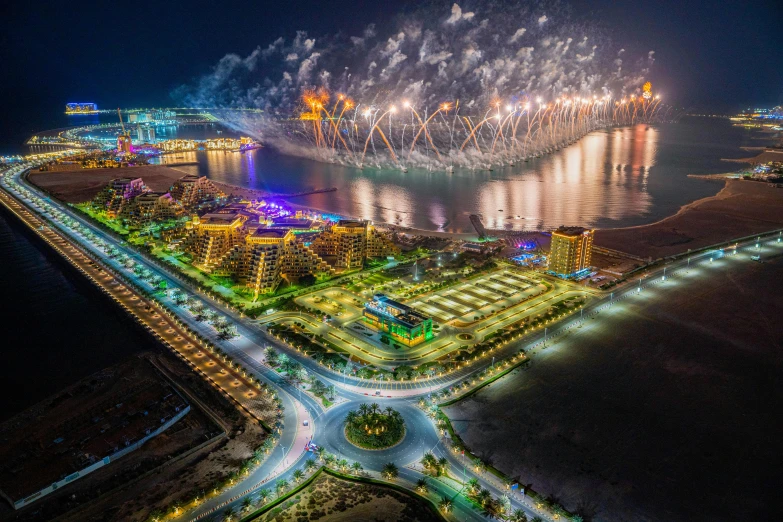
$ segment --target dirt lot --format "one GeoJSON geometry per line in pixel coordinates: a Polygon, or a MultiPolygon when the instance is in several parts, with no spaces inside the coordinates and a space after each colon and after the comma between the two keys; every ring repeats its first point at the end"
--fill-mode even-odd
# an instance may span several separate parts
{"type": "Polygon", "coordinates": [[[88,169],[79,169],[71,171],[65,171],[45,172],[33,171],[29,176],[30,181],[59,199],[69,203],[81,203],[91,199],[112,179],[124,177],[142,178],[147,186],[154,191],[167,192],[176,180],[186,175],[185,172],[172,168],[154,165],[122,168],[88,169]]]}
{"type": "Polygon", "coordinates": [[[595,232],[595,245],[610,248],[645,258],[657,258],[680,253],[729,240],[783,227],[783,189],[772,188],[770,184],[740,180],[727,180],[724,188],[717,195],[697,201],[685,206],[675,215],[653,224],[627,228],[599,230],[595,232]]]}
{"type": "Polygon", "coordinates": [[[59,520],[76,522],[107,521],[143,521],[154,508],[165,508],[175,500],[192,491],[206,489],[220,477],[233,470],[242,462],[251,456],[252,450],[262,443],[265,435],[261,427],[239,414],[232,404],[216,392],[179,360],[167,353],[149,356],[164,372],[183,388],[193,409],[184,419],[140,449],[119,460],[111,466],[92,473],[20,513],[11,513],[6,509],[0,516],[0,520],[15,520],[36,521],[51,520],[55,515],[67,512],[59,520]],[[182,439],[187,436],[189,443],[184,445],[182,439]],[[221,436],[225,431],[230,435],[221,436]]]}
{"type": "Polygon", "coordinates": [[[491,385],[473,397],[446,409],[456,428],[469,446],[500,469],[546,495],[551,495],[568,508],[584,510],[595,521],[667,522],[780,520],[783,514],[778,490],[782,480],[779,441],[783,420],[779,413],[783,403],[783,322],[782,282],[783,256],[764,263],[725,264],[703,273],[697,281],[651,290],[647,299],[629,298],[571,337],[534,356],[528,369],[491,385]]]}
{"type": "Polygon", "coordinates": [[[357,483],[344,480],[322,473],[313,483],[289,501],[256,519],[256,522],[283,522],[305,520],[327,522],[349,521],[400,522],[410,521],[427,522],[435,522],[440,520],[419,500],[389,488],[373,485],[357,483]]]}

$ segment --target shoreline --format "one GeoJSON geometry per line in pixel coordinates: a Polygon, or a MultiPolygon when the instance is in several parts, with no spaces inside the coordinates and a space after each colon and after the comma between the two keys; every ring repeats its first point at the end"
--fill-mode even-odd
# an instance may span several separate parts
{"type": "Polygon", "coordinates": [[[599,247],[608,248],[643,258],[658,259],[713,245],[738,237],[744,237],[783,228],[783,191],[770,184],[738,179],[724,179],[724,186],[716,195],[702,198],[682,206],[677,213],[652,223],[638,226],[596,230],[594,244],[599,247]]]}

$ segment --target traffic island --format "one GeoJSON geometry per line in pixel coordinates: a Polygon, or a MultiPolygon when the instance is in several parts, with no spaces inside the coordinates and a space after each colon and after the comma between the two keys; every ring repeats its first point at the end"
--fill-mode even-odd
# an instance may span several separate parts
{"type": "Polygon", "coordinates": [[[354,445],[363,449],[373,450],[388,449],[400,443],[404,437],[406,432],[404,419],[397,411],[389,407],[381,410],[377,404],[361,404],[358,409],[351,411],[346,415],[344,432],[347,440],[354,445]]]}

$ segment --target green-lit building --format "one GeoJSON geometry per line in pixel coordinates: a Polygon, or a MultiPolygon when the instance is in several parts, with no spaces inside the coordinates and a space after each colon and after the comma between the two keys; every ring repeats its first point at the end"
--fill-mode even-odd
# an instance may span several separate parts
{"type": "Polygon", "coordinates": [[[433,335],[432,328],[432,319],[401,303],[395,301],[382,294],[375,294],[371,300],[365,304],[363,315],[365,323],[387,333],[396,341],[409,346],[413,346],[422,342],[432,339],[433,335]]]}

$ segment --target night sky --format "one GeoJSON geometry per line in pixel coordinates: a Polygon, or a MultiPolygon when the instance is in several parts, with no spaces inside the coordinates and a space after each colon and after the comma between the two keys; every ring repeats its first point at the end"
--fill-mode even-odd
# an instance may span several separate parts
{"type": "MultiPolygon", "coordinates": [[[[222,2],[195,0],[184,2],[13,2],[0,17],[0,88],[4,102],[1,140],[39,129],[51,112],[61,112],[66,101],[95,101],[103,108],[172,105],[171,90],[205,73],[226,53],[248,54],[258,45],[265,46],[279,36],[292,36],[296,30],[306,30],[312,36],[340,31],[356,35],[370,22],[380,23],[416,2],[363,2],[367,6],[358,9],[355,1],[222,2]]],[[[656,89],[677,105],[728,111],[751,105],[767,106],[783,102],[783,2],[772,0],[716,2],[706,0],[629,2],[606,0],[572,0],[573,15],[597,21],[618,46],[635,55],[656,51],[651,79],[656,89]]]]}

